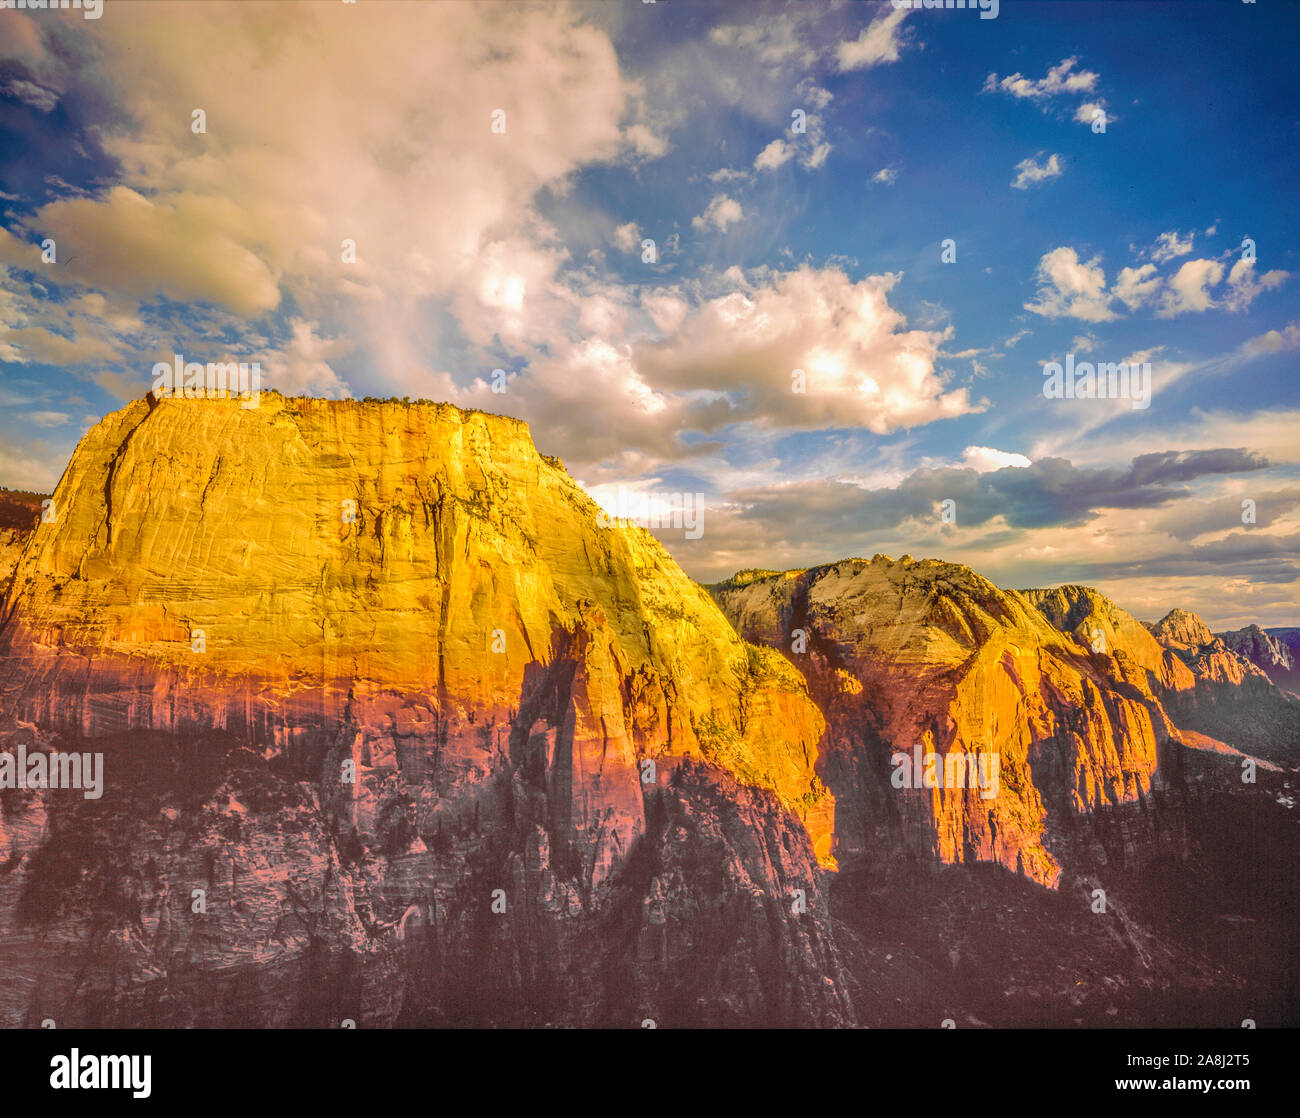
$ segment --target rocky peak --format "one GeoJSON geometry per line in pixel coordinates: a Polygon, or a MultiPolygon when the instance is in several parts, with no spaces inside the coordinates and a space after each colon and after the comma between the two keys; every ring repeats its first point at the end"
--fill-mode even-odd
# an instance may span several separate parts
{"type": "Polygon", "coordinates": [[[1267,670],[1275,668],[1285,670],[1291,669],[1295,662],[1290,650],[1286,645],[1263,630],[1258,625],[1252,624],[1238,630],[1217,634],[1227,647],[1245,656],[1258,666],[1267,670]]]}
{"type": "Polygon", "coordinates": [[[1156,639],[1167,648],[1182,651],[1194,651],[1204,646],[1214,644],[1215,637],[1203,620],[1196,613],[1177,608],[1171,610],[1162,618],[1152,626],[1151,630],[1156,639]]]}

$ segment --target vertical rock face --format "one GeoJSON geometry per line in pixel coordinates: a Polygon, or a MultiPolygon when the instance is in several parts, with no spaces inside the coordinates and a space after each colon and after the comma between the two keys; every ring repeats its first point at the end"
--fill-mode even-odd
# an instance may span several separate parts
{"type": "Polygon", "coordinates": [[[1209,628],[1197,614],[1181,609],[1176,608],[1171,610],[1159,621],[1149,627],[1151,633],[1165,648],[1188,651],[1198,649],[1203,646],[1213,644],[1214,637],[1209,628]]]}
{"type": "MultiPolygon", "coordinates": [[[[1160,698],[1197,692],[1199,671],[1159,644],[1142,625],[1094,591],[1079,587],[1019,592],[1000,590],[975,573],[953,564],[878,556],[800,572],[746,572],[711,589],[742,636],[780,648],[804,674],[829,723],[820,771],[836,798],[836,852],[844,865],[890,849],[949,862],[995,861],[1048,887],[1060,884],[1062,852],[1089,849],[1097,840],[1089,819],[1103,809],[1143,803],[1183,763],[1168,752],[1188,746],[1231,755],[1231,747],[1177,727],[1160,698]],[[939,773],[951,754],[998,757],[999,779],[994,796],[970,787],[944,787],[939,773]],[[900,779],[901,758],[935,754],[935,788],[900,779]]],[[[1126,845],[1132,851],[1181,840],[1170,830],[1157,840],[1147,813],[1128,814],[1126,845]]]]}
{"type": "Polygon", "coordinates": [[[1296,695],[1300,695],[1300,667],[1292,648],[1285,641],[1286,631],[1281,631],[1279,635],[1264,631],[1256,624],[1238,630],[1226,632],[1216,635],[1226,647],[1244,657],[1265,673],[1275,685],[1296,695]]]}
{"type": "Polygon", "coordinates": [[[581,938],[603,920],[646,922],[651,909],[665,913],[663,953],[699,951],[710,904],[723,903],[735,943],[717,951],[718,976],[698,978],[699,1013],[743,1020],[758,1007],[730,1004],[732,980],[747,967],[791,1017],[832,1018],[846,1012],[829,944],[816,930],[818,857],[829,863],[835,804],[814,772],[824,722],[798,674],[780,656],[748,646],[646,531],[605,518],[555,460],[538,455],[523,423],[442,405],[288,399],[265,393],[257,409],[226,400],[142,400],[106,418],[85,436],[53,497],[56,514],[27,539],[4,601],[0,642],[0,717],[11,746],[105,751],[106,790],[98,802],[53,789],[0,796],[6,926],[67,944],[66,958],[1,1006],[9,1024],[34,1011],[88,1021],[278,1024],[345,1016],[381,1023],[480,1003],[455,987],[454,972],[483,952],[499,1021],[562,1004],[574,1023],[665,996],[654,975],[593,988],[581,938]],[[796,934],[764,914],[801,880],[814,915],[796,934]],[[110,956],[123,993],[106,1002],[74,978],[110,956]],[[752,844],[743,812],[769,821],[782,857],[752,844]],[[637,858],[666,866],[652,893],[633,894],[637,858]],[[304,1001],[295,982],[328,974],[334,1002],[304,1001]],[[717,857],[719,870],[682,884],[680,859],[717,857]],[[193,889],[205,890],[207,914],[191,912],[193,889]],[[200,978],[227,975],[219,997],[200,978]],[[520,939],[519,920],[548,930],[520,939]]]}

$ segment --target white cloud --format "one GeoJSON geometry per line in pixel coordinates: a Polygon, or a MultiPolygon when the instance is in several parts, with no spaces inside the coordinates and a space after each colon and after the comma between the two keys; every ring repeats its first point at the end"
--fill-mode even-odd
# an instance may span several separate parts
{"type": "Polygon", "coordinates": [[[745,420],[775,427],[864,426],[877,434],[979,410],[966,389],[948,390],[934,365],[947,332],[908,330],[903,316],[888,304],[888,293],[899,277],[894,273],[852,281],[840,270],[803,268],[768,279],[748,293],[734,293],[706,301],[686,316],[674,334],[660,341],[635,344],[631,353],[637,374],[655,391],[723,393],[731,403],[699,411],[702,428],[745,420]],[[796,390],[795,370],[802,370],[804,391],[796,390]]]}
{"type": "Polygon", "coordinates": [[[691,223],[696,229],[703,230],[712,228],[720,232],[725,231],[728,226],[743,219],[744,215],[741,205],[726,194],[718,194],[711,200],[704,213],[693,218],[691,223]]]}
{"type": "Polygon", "coordinates": [[[813,109],[818,110],[824,109],[834,98],[833,94],[825,88],[817,85],[811,78],[806,78],[799,83],[795,90],[796,99],[802,103],[811,105],[813,109]]]}
{"type": "Polygon", "coordinates": [[[633,156],[639,159],[648,160],[659,158],[666,154],[669,145],[666,138],[657,134],[644,124],[635,122],[623,130],[623,139],[633,156]]]}
{"type": "Polygon", "coordinates": [[[25,413],[25,418],[38,426],[48,428],[59,427],[69,422],[70,418],[68,413],[46,410],[25,413]]]}
{"type": "Polygon", "coordinates": [[[897,168],[892,167],[885,167],[877,171],[871,178],[871,182],[887,185],[891,185],[896,181],[898,174],[897,168]]]}
{"type": "Polygon", "coordinates": [[[773,170],[783,165],[793,157],[794,153],[793,145],[787,144],[781,137],[771,141],[759,154],[755,159],[754,166],[755,170],[773,170]]]}
{"type": "Polygon", "coordinates": [[[1039,100],[1065,94],[1087,93],[1095,89],[1099,76],[1096,72],[1085,70],[1074,71],[1077,59],[1071,56],[1051,68],[1043,79],[1036,80],[1026,79],[1018,72],[1001,79],[993,72],[988,75],[983,90],[989,92],[1000,90],[1018,98],[1039,100]]]}
{"type": "Polygon", "coordinates": [[[640,249],[642,237],[636,222],[630,221],[616,227],[614,234],[614,242],[617,247],[624,252],[634,252],[640,249]]]}
{"type": "Polygon", "coordinates": [[[828,142],[819,141],[812,144],[811,148],[805,157],[801,158],[800,162],[807,169],[817,169],[823,165],[832,148],[828,142]]]}
{"type": "Polygon", "coordinates": [[[1091,126],[1094,122],[1103,121],[1108,124],[1112,122],[1107,112],[1105,103],[1101,101],[1085,101],[1077,107],[1073,119],[1077,122],[1087,124],[1091,126]]]}
{"type": "Polygon", "coordinates": [[[1105,275],[1097,257],[1086,263],[1081,262],[1075,249],[1064,245],[1044,255],[1040,261],[1036,275],[1038,285],[1037,302],[1025,304],[1025,309],[1046,317],[1072,317],[1091,322],[1110,321],[1117,316],[1108,308],[1112,298],[1106,291],[1105,275]]]}
{"type": "Polygon", "coordinates": [[[1126,267],[1121,270],[1113,289],[1113,295],[1124,303],[1131,311],[1153,299],[1162,281],[1154,264],[1148,263],[1136,268],[1126,267]]]}
{"type": "Polygon", "coordinates": [[[661,335],[669,335],[676,332],[690,311],[690,305],[674,291],[655,291],[642,296],[641,305],[649,315],[654,326],[661,335]]]}
{"type": "Polygon", "coordinates": [[[751,177],[750,172],[729,168],[720,168],[706,176],[709,181],[715,183],[734,181],[745,181],[751,177]]]}
{"type": "MultiPolygon", "coordinates": [[[[475,345],[499,341],[514,352],[533,352],[575,325],[583,298],[557,279],[568,255],[532,203],[541,188],[563,189],[573,171],[593,163],[652,157],[666,149],[657,117],[643,112],[641,87],[625,79],[608,33],[569,6],[527,5],[506,21],[480,4],[400,5],[400,18],[350,19],[326,5],[272,5],[253,22],[234,18],[221,5],[126,5],[95,27],[94,80],[118,99],[103,132],[104,148],[122,170],[118,185],[93,197],[62,199],[40,209],[30,226],[79,248],[78,259],[59,269],[66,286],[81,285],[137,301],[157,296],[227,309],[250,327],[288,300],[305,321],[349,321],[348,334],[369,351],[371,375],[401,391],[430,387],[439,335],[429,306],[447,306],[475,345]],[[177,125],[177,105],[204,107],[209,131],[200,137],[177,125]],[[340,262],[343,239],[356,241],[356,263],[340,262]],[[506,133],[492,132],[492,113],[505,110],[506,133]]],[[[284,353],[285,373],[337,390],[329,364],[292,349],[284,353]]]]}
{"type": "Polygon", "coordinates": [[[988,447],[978,446],[967,446],[963,452],[961,464],[980,473],[984,473],[1008,467],[1027,468],[1033,464],[1031,459],[1021,454],[1003,451],[988,447]]]}
{"type": "Polygon", "coordinates": [[[248,237],[247,219],[236,204],[215,194],[180,193],[157,202],[126,186],[117,186],[98,198],[73,198],[56,201],[41,208],[29,224],[44,230],[58,242],[78,246],[78,269],[68,274],[84,285],[143,298],[161,295],[177,301],[203,301],[252,317],[275,308],[281,299],[276,277],[256,249],[243,243],[248,237]]]}
{"type": "Polygon", "coordinates": [[[1177,257],[1190,254],[1193,250],[1194,232],[1188,233],[1185,240],[1181,239],[1177,231],[1171,231],[1160,234],[1156,244],[1151,253],[1151,259],[1158,264],[1177,257]]]}
{"type": "Polygon", "coordinates": [[[338,339],[324,339],[317,336],[318,324],[295,318],[291,322],[292,335],[288,344],[280,351],[271,353],[263,363],[263,380],[266,387],[274,388],[286,395],[307,395],[339,398],[351,396],[350,390],[329,364],[327,359],[345,349],[345,343],[338,339]]]}
{"type": "Polygon", "coordinates": [[[1215,305],[1209,289],[1221,281],[1224,271],[1223,267],[1217,260],[1199,259],[1185,262],[1174,276],[1167,281],[1157,312],[1157,317],[1168,318],[1184,313],[1198,313],[1206,311],[1215,305]]]}
{"type": "MultiPolygon", "coordinates": [[[[1233,265],[1222,302],[1216,303],[1211,290],[1225,278],[1223,264],[1211,259],[1186,260],[1172,276],[1161,277],[1154,262],[1122,268],[1113,287],[1108,292],[1099,257],[1082,264],[1075,249],[1063,246],[1043,255],[1036,276],[1039,287],[1036,303],[1025,304],[1026,309],[1048,317],[1072,317],[1093,323],[1117,318],[1110,305],[1118,298],[1131,312],[1148,305],[1154,307],[1158,318],[1171,318],[1184,313],[1200,313],[1219,306],[1234,312],[1246,308],[1260,292],[1280,286],[1290,275],[1285,271],[1273,270],[1255,279],[1253,261],[1239,260],[1233,265]]],[[[1162,234],[1153,253],[1166,260],[1190,251],[1191,236],[1182,241],[1177,233],[1162,234]]]]}
{"type": "Polygon", "coordinates": [[[817,51],[803,39],[797,14],[773,13],[764,18],[741,25],[725,25],[714,27],[709,33],[709,39],[713,44],[751,51],[761,61],[770,66],[792,64],[805,67],[810,66],[816,61],[817,51]]]}
{"type": "MultiPolygon", "coordinates": [[[[1011,183],[1012,187],[1018,189],[1026,189],[1033,184],[1060,176],[1062,172],[1059,154],[1053,153],[1044,164],[1038,163],[1034,157],[1027,158],[1016,165],[1017,176],[1011,183]]],[[[1038,156],[1043,156],[1041,151],[1038,156]]]]}
{"type": "Polygon", "coordinates": [[[909,10],[900,8],[889,12],[871,22],[856,39],[839,43],[835,53],[836,62],[840,71],[849,71],[873,67],[879,64],[898,61],[904,41],[901,26],[909,10]]]}
{"type": "Polygon", "coordinates": [[[1300,347],[1300,318],[1286,325],[1281,330],[1273,329],[1244,343],[1243,349],[1252,354],[1275,353],[1300,347]]]}
{"type": "Polygon", "coordinates": [[[1224,308],[1234,312],[1248,308],[1258,294],[1265,290],[1270,290],[1279,286],[1289,278],[1289,273],[1282,270],[1271,270],[1255,278],[1254,261],[1239,258],[1233,265],[1228,274],[1227,285],[1228,289],[1224,299],[1224,308]]]}

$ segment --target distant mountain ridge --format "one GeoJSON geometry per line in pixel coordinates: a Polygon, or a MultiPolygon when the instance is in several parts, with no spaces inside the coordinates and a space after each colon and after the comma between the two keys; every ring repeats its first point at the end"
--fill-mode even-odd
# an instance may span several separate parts
{"type": "Polygon", "coordinates": [[[1253,624],[1237,630],[1221,633],[1217,636],[1230,648],[1246,658],[1263,671],[1280,688],[1300,697],[1300,628],[1282,628],[1265,630],[1253,624]]]}

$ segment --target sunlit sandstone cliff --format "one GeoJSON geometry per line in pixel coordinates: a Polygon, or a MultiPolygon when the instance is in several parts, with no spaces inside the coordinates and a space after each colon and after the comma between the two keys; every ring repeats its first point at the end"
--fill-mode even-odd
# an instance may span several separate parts
{"type": "MultiPolygon", "coordinates": [[[[425,403],[302,400],[264,394],[257,409],[228,400],[141,400],[104,419],[84,437],[53,496],[55,515],[28,538],[3,606],[0,654],[3,724],[48,746],[108,751],[108,791],[93,805],[54,791],[22,792],[0,802],[0,851],[17,871],[5,879],[9,919],[35,937],[58,910],[70,965],[92,946],[77,921],[109,927],[128,992],[113,1001],[114,1013],[180,963],[232,976],[242,967],[289,971],[367,964],[351,1015],[382,1023],[457,995],[402,994],[411,972],[383,961],[431,927],[448,964],[481,954],[507,1002],[567,984],[572,1014],[681,1012],[663,1004],[682,983],[695,1019],[834,1022],[847,1011],[825,932],[817,858],[829,863],[834,803],[814,773],[823,721],[798,674],[779,655],[743,643],[711,600],[640,527],[597,522],[598,508],[515,420],[425,403]],[[643,965],[602,995],[578,944],[586,922],[607,917],[644,942],[643,965]],[[704,974],[660,974],[675,955],[697,951],[713,919],[715,968],[753,986],[760,1005],[737,1005],[704,974]],[[93,898],[65,865],[88,860],[108,874],[91,836],[126,847],[93,898]],[[806,898],[807,920],[772,921],[798,888],[806,898]],[[707,884],[681,867],[709,847],[707,884]],[[208,915],[190,914],[192,888],[209,890],[208,915]],[[106,888],[120,910],[102,910],[106,888]]],[[[48,976],[6,985],[1,1011],[9,1023],[38,1011],[93,1018],[91,993],[48,976]]],[[[254,1023],[284,1023],[292,998],[245,1008],[254,1023]]]]}
{"type": "MultiPolygon", "coordinates": [[[[1048,886],[1059,884],[1062,850],[1089,840],[1088,817],[1107,807],[1139,804],[1185,764],[1183,748],[1230,756],[1232,747],[1171,720],[1162,701],[1194,696],[1210,668],[1187,663],[1159,644],[1141,624],[1095,591],[1074,587],[1019,592],[1001,590],[965,567],[929,560],[876,558],[789,572],[746,572],[711,589],[743,637],[781,649],[803,672],[828,722],[821,770],[837,801],[837,855],[850,858],[898,846],[948,862],[996,861],[1048,886]],[[988,799],[973,788],[897,788],[893,782],[896,754],[911,754],[919,743],[922,754],[997,753],[1000,763],[999,794],[988,799]]],[[[1292,733],[1286,748],[1293,759],[1300,751],[1300,734],[1292,733]]]]}
{"type": "Polygon", "coordinates": [[[424,403],[287,400],[265,393],[257,410],[224,401],[139,401],[88,432],[54,495],[53,517],[0,552],[13,577],[0,611],[0,747],[103,751],[107,788],[97,801],[60,789],[0,790],[0,1025],[191,1025],[835,1025],[1063,1021],[1180,1023],[1166,992],[1185,989],[1212,1022],[1241,1017],[1237,986],[1282,999],[1270,1019],[1286,1022],[1297,981],[1285,946],[1296,888],[1288,778],[1268,769],[1268,791],[1242,786],[1234,733],[1217,740],[1181,718],[1235,719],[1293,763],[1287,720],[1261,730],[1232,680],[1255,678],[1213,647],[1166,647],[1104,597],[1082,587],[1002,592],[967,568],[931,561],[852,560],[805,572],[745,574],[713,590],[741,634],[645,531],[599,518],[596,507],[516,421],[424,403]],[[916,746],[1000,753],[999,791],[893,787],[890,755],[916,746]],[[1260,929],[1203,958],[1223,913],[1260,929]],[[1090,905],[1099,878],[1112,898],[1105,920],[1090,905]],[[1146,897],[1191,896],[1166,912],[1146,897]],[[1160,853],[1175,870],[1142,876],[1160,853]]]}

